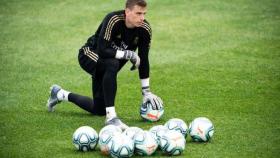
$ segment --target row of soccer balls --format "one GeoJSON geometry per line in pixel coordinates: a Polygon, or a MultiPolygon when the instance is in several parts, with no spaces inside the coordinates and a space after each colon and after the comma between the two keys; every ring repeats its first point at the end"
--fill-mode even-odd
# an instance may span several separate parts
{"type": "Polygon", "coordinates": [[[200,117],[193,120],[188,128],[187,124],[183,120],[176,118],[171,119],[163,125],[158,125],[154,126],[149,130],[147,131],[137,127],[131,127],[127,128],[124,132],[117,126],[111,125],[106,126],[100,130],[99,135],[97,133],[94,129],[88,126],[83,126],[79,128],[74,132],[73,137],[73,142],[77,150],[84,151],[94,150],[98,143],[101,151],[104,155],[110,155],[114,158],[127,157],[131,157],[135,153],[139,155],[146,156],[151,155],[155,152],[157,148],[161,149],[163,152],[169,155],[180,155],[184,151],[186,143],[186,138],[188,134],[192,137],[193,141],[200,142],[208,142],[213,135],[214,131],[214,127],[211,121],[204,117],[200,117]]]}

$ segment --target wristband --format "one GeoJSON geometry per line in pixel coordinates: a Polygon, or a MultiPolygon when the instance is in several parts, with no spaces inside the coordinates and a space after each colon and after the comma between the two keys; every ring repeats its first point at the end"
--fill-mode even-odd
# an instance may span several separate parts
{"type": "Polygon", "coordinates": [[[122,59],[124,56],[124,51],[118,50],[116,52],[115,58],[120,59],[122,59]]]}

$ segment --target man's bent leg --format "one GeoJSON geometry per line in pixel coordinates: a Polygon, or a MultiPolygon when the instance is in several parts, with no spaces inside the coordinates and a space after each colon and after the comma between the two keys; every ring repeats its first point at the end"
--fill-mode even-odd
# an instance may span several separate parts
{"type": "Polygon", "coordinates": [[[119,66],[120,66],[119,60],[115,59],[109,59],[105,61],[106,69],[104,73],[103,81],[102,85],[103,85],[104,94],[104,98],[106,107],[111,107],[115,105],[115,98],[117,90],[117,74],[119,70],[119,66]]]}
{"type": "Polygon", "coordinates": [[[129,127],[121,121],[117,116],[115,110],[114,103],[115,105],[115,98],[117,90],[117,74],[120,69],[123,65],[124,64],[120,64],[120,60],[114,59],[107,59],[105,62],[105,70],[103,80],[103,84],[102,82],[104,94],[104,99],[106,107],[106,119],[105,124],[107,125],[112,124],[118,126],[123,130],[124,130],[129,127]]]}
{"type": "Polygon", "coordinates": [[[95,76],[92,76],[92,86],[93,100],[95,110],[99,113],[103,113],[101,114],[106,115],[106,109],[105,111],[106,106],[105,106],[103,90],[102,83],[104,74],[104,70],[103,61],[100,60],[100,61],[96,70],[95,76]]]}

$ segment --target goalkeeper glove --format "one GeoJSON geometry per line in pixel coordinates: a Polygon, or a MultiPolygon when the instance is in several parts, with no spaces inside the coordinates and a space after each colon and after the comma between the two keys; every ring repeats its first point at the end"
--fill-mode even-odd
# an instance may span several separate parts
{"type": "Polygon", "coordinates": [[[160,97],[157,96],[150,91],[149,87],[146,87],[142,88],[143,99],[143,103],[148,102],[146,101],[150,101],[150,102],[152,105],[152,109],[155,110],[159,110],[163,108],[163,102],[160,97]]]}
{"type": "Polygon", "coordinates": [[[116,54],[116,58],[121,59],[131,60],[129,61],[133,64],[131,68],[130,69],[130,70],[134,70],[138,68],[140,64],[140,59],[136,52],[130,50],[126,50],[122,51],[118,50],[116,54]]]}

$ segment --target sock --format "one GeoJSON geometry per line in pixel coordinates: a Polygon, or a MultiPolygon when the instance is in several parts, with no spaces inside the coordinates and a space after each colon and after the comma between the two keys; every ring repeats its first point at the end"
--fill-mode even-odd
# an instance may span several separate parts
{"type": "Polygon", "coordinates": [[[70,92],[67,91],[63,89],[62,89],[58,91],[57,96],[58,100],[61,101],[68,101],[68,96],[70,92]]]}
{"type": "Polygon", "coordinates": [[[146,95],[151,93],[149,85],[149,78],[145,78],[147,79],[141,79],[142,93],[142,95],[146,95]]]}
{"type": "Polygon", "coordinates": [[[106,119],[107,121],[112,119],[113,118],[117,116],[115,111],[115,107],[106,107],[106,119]]]}
{"type": "Polygon", "coordinates": [[[150,78],[145,78],[147,79],[141,79],[141,86],[144,87],[149,87],[150,84],[149,79],[150,78]]]}

